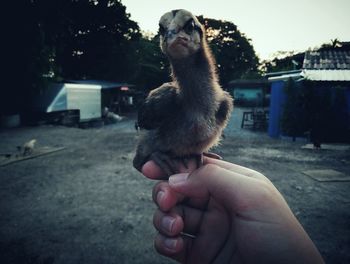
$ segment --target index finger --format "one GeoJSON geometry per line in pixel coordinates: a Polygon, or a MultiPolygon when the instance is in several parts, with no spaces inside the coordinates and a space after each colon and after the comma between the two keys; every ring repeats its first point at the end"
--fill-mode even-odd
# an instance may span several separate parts
{"type": "Polygon", "coordinates": [[[168,177],[161,169],[153,160],[150,160],[143,165],[142,170],[142,174],[148,178],[150,179],[157,180],[167,180],[168,177]]]}
{"type": "MultiPolygon", "coordinates": [[[[148,178],[150,179],[157,180],[168,180],[169,176],[170,175],[167,175],[155,161],[151,160],[144,164],[141,170],[142,174],[148,178]]],[[[197,163],[195,158],[190,158],[186,160],[186,164],[185,166],[183,161],[182,163],[181,160],[175,164],[177,164],[177,173],[189,173],[198,168],[197,163]]]]}

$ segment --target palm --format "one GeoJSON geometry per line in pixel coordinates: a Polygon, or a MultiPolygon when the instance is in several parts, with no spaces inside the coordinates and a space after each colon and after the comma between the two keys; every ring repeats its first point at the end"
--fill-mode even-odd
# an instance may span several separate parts
{"type": "MultiPolygon", "coordinates": [[[[184,173],[171,176],[169,180],[158,183],[153,189],[153,198],[159,207],[154,216],[154,224],[159,233],[155,240],[155,246],[159,253],[184,263],[310,263],[323,263],[322,258],[308,236],[292,213],[288,205],[281,195],[269,180],[262,175],[249,169],[225,162],[211,159],[204,160],[218,165],[213,166],[206,166],[194,171],[190,174],[184,173]],[[174,220],[171,228],[162,225],[164,217],[170,217],[174,220]],[[161,200],[157,198],[159,193],[163,193],[161,200]]],[[[149,178],[158,179],[162,177],[162,172],[150,162],[144,169],[145,175],[153,175],[149,178]]]]}
{"type": "MultiPolygon", "coordinates": [[[[226,211],[224,207],[211,198],[206,208],[202,212],[202,216],[199,220],[200,224],[193,230],[196,237],[189,244],[188,255],[185,255],[185,263],[224,263],[219,260],[227,259],[232,257],[232,252],[235,252],[235,241],[233,229],[233,226],[230,215],[226,211]]],[[[185,223],[185,230],[186,228],[186,223],[187,219],[184,219],[185,223]]]]}

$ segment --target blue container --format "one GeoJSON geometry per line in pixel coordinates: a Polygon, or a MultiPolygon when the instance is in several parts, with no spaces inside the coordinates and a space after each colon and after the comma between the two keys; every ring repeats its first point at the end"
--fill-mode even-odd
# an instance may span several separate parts
{"type": "Polygon", "coordinates": [[[278,138],[280,135],[280,122],[281,116],[283,112],[283,106],[284,104],[286,99],[286,95],[284,91],[284,86],[285,82],[283,81],[274,81],[276,82],[272,82],[271,87],[270,106],[269,115],[269,122],[268,133],[270,137],[274,138],[278,138]]]}

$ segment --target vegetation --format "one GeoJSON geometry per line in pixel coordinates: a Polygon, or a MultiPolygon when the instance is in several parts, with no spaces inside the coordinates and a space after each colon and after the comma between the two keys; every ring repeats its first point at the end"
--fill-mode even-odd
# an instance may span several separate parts
{"type": "MultiPolygon", "coordinates": [[[[136,22],[132,21],[124,6],[120,0],[31,0],[25,1],[25,6],[18,6],[14,9],[23,11],[19,14],[22,18],[16,28],[9,28],[9,37],[16,39],[16,52],[9,53],[9,61],[13,61],[14,67],[6,67],[13,79],[17,79],[20,71],[22,83],[12,82],[11,89],[6,87],[6,95],[1,98],[1,107],[0,112],[22,112],[31,98],[46,89],[48,81],[60,81],[70,79],[97,79],[133,83],[141,91],[145,92],[156,87],[169,80],[169,68],[167,60],[161,52],[159,46],[159,36],[143,33],[136,22]],[[17,49],[23,52],[18,54],[17,49]]],[[[205,25],[208,41],[216,58],[221,83],[224,87],[229,81],[242,78],[251,79],[260,77],[259,60],[249,39],[231,22],[212,19],[199,16],[199,20],[205,25]]],[[[285,57],[263,62],[261,69],[267,72],[292,69],[294,59],[301,68],[303,53],[299,54],[289,54],[285,57]]],[[[338,40],[333,40],[332,45],[339,45],[338,40]]]]}
{"type": "MultiPolygon", "coordinates": [[[[268,72],[270,73],[275,72],[295,70],[302,69],[305,52],[285,51],[279,51],[274,54],[273,59],[269,60],[265,60],[261,62],[259,67],[262,72],[268,72]]],[[[322,44],[319,48],[315,47],[314,49],[320,51],[328,51],[332,50],[343,51],[350,51],[350,42],[342,42],[337,39],[334,39],[327,43],[322,44]]]]}
{"type": "Polygon", "coordinates": [[[171,81],[169,77],[170,72],[169,65],[168,61],[164,55],[161,51],[159,45],[159,35],[151,35],[147,36],[143,36],[138,43],[138,46],[136,51],[137,55],[137,68],[133,77],[129,82],[135,83],[140,90],[146,92],[159,86],[165,82],[171,81]]]}
{"type": "Polygon", "coordinates": [[[304,52],[300,53],[297,53],[293,51],[288,52],[280,51],[274,54],[274,58],[271,60],[266,60],[262,61],[260,67],[261,71],[270,73],[274,72],[287,71],[294,70],[298,70],[302,68],[304,57],[304,52]]]}
{"type": "Polygon", "coordinates": [[[208,43],[212,49],[217,62],[221,82],[224,86],[231,80],[243,78],[254,78],[258,76],[258,70],[259,60],[249,39],[245,35],[240,32],[235,24],[231,22],[205,18],[201,15],[198,20],[205,26],[208,43]]]}
{"type": "MultiPolygon", "coordinates": [[[[25,10],[20,27],[23,31],[12,30],[17,33],[23,32],[18,49],[25,51],[19,62],[23,67],[23,84],[15,83],[1,105],[1,112],[22,112],[32,97],[39,93],[47,87],[46,82],[56,80],[89,78],[122,81],[130,80],[136,71],[137,59],[136,47],[141,39],[140,30],[136,22],[130,20],[125,7],[117,0],[32,0],[25,2],[25,6],[18,7],[17,10],[25,10]]],[[[19,68],[14,66],[12,75],[18,74],[19,68]]]]}
{"type": "Polygon", "coordinates": [[[123,78],[130,78],[134,65],[127,62],[135,59],[134,47],[141,37],[140,30],[136,22],[130,20],[129,15],[125,11],[126,8],[117,0],[43,0],[31,0],[32,23],[29,34],[40,39],[37,43],[32,44],[36,49],[32,56],[42,55],[39,61],[46,66],[40,74],[53,75],[57,77],[68,79],[83,78],[99,78],[113,80],[117,80],[123,78]],[[46,50],[46,54],[41,54],[42,50],[46,50]],[[45,68],[46,72],[42,72],[45,68]]]}
{"type": "MultiPolygon", "coordinates": [[[[120,0],[31,0],[25,2],[25,6],[16,7],[16,10],[24,10],[21,15],[24,19],[19,22],[18,29],[24,29],[20,35],[16,49],[25,51],[17,59],[23,67],[23,83],[14,85],[7,92],[1,103],[1,112],[20,112],[25,109],[29,99],[46,89],[48,81],[60,81],[70,79],[97,79],[133,83],[142,91],[147,91],[156,87],[169,80],[169,67],[166,59],[159,49],[159,35],[142,34],[138,24],[130,19],[130,15],[126,13],[126,8],[120,0]]],[[[237,26],[230,22],[204,18],[202,16],[198,18],[205,24],[210,44],[217,59],[222,85],[231,80],[243,77],[256,76],[258,64],[258,59],[250,42],[237,28],[237,26]]],[[[15,67],[11,68],[12,76],[17,76],[19,71],[17,61],[15,67]]],[[[12,29],[14,36],[20,30],[12,29]]]]}

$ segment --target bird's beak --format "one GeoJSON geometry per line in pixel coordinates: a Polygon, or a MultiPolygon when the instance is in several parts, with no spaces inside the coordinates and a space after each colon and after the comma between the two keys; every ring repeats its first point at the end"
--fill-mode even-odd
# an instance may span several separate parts
{"type": "Polygon", "coordinates": [[[168,30],[165,35],[165,40],[167,41],[173,38],[177,35],[178,32],[174,29],[170,30],[168,30]]]}

